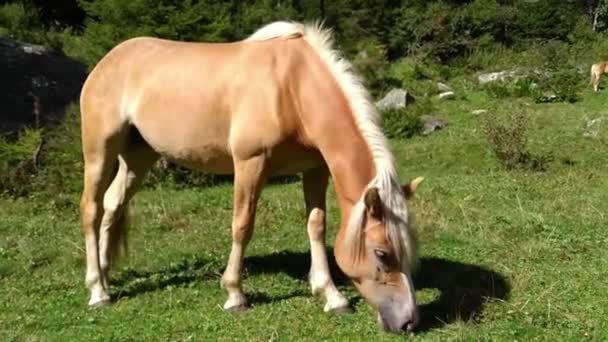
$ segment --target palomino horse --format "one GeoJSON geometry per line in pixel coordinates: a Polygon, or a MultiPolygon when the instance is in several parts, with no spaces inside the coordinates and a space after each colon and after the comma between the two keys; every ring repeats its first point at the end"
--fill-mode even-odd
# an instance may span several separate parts
{"type": "Polygon", "coordinates": [[[241,284],[244,253],[252,234],[257,203],[264,181],[270,176],[302,172],[311,250],[310,284],[313,292],[323,295],[326,301],[325,311],[339,312],[349,308],[349,303],[336,288],[329,273],[325,244],[326,192],[329,174],[333,177],[342,221],[333,249],[338,265],[377,312],[379,321],[387,331],[412,330],[419,320],[411,274],[417,262],[416,235],[406,204],[406,196],[414,192],[420,178],[402,188],[399,184],[393,159],[379,125],[379,117],[365,88],[351,71],[350,64],[334,51],[331,32],[316,25],[276,22],[262,28],[244,41],[218,44],[178,42],[152,38],[135,38],[118,45],[101,60],[88,77],[81,94],[82,140],[85,165],[81,212],[87,255],[86,284],[90,292],[90,307],[109,304],[109,269],[126,239],[126,208],[143,177],[160,155],[166,156],[179,164],[217,174],[234,174],[234,187],[231,252],[221,283],[228,293],[225,310],[240,310],[248,305],[241,284]]]}
{"type": "Polygon", "coordinates": [[[599,84],[601,76],[606,73],[608,72],[608,61],[604,61],[602,62],[596,63],[592,65],[591,70],[591,81],[594,91],[597,92],[599,88],[599,84]]]}

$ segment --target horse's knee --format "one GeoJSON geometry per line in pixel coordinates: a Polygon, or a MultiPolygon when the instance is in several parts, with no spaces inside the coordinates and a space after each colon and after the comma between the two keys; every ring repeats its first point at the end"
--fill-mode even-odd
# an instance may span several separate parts
{"type": "Polygon", "coordinates": [[[100,209],[98,205],[94,200],[84,196],[83,197],[80,204],[80,210],[82,225],[83,233],[87,234],[93,231],[95,221],[100,209]]]}

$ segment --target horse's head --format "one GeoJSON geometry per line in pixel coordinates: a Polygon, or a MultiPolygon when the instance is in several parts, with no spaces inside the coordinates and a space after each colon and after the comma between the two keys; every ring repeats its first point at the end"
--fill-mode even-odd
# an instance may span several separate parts
{"type": "Polygon", "coordinates": [[[353,282],[359,292],[377,312],[379,322],[385,330],[393,332],[410,331],[418,324],[418,312],[415,297],[415,291],[412,280],[412,271],[417,261],[416,248],[416,238],[412,225],[412,219],[407,217],[408,213],[404,197],[410,197],[423,178],[418,178],[401,188],[403,192],[381,195],[380,189],[373,187],[367,189],[361,202],[354,207],[350,222],[341,241],[336,241],[336,260],[343,271],[353,282]]]}

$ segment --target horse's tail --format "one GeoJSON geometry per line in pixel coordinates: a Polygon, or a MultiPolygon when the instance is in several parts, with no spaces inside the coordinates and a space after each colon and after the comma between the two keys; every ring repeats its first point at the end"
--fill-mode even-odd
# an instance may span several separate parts
{"type": "Polygon", "coordinates": [[[104,211],[109,212],[104,214],[104,221],[106,218],[106,214],[111,213],[109,223],[102,222],[102,229],[106,229],[108,233],[107,248],[108,257],[110,264],[114,264],[122,257],[126,257],[128,250],[128,237],[129,201],[125,199],[126,195],[126,188],[123,186],[126,181],[127,173],[117,165],[111,184],[104,192],[104,211]]]}
{"type": "Polygon", "coordinates": [[[128,206],[128,202],[124,204],[124,207],[121,211],[120,216],[115,219],[115,221],[110,228],[112,233],[109,236],[108,249],[108,253],[110,257],[110,262],[114,263],[121,257],[126,257],[128,252],[128,225],[129,221],[128,206]]]}

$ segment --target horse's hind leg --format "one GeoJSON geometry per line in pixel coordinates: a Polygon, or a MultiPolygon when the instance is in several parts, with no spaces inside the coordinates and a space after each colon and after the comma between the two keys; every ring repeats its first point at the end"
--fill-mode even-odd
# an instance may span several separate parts
{"type": "Polygon", "coordinates": [[[108,290],[109,273],[112,263],[116,261],[121,247],[126,248],[127,220],[128,213],[127,212],[128,202],[136,192],[139,186],[142,182],[146,174],[158,158],[158,154],[152,150],[148,145],[128,146],[125,151],[120,153],[118,170],[114,179],[104,195],[103,203],[104,213],[101,223],[99,238],[99,244],[100,266],[104,287],[108,290]]]}
{"type": "Polygon", "coordinates": [[[319,294],[323,295],[326,301],[324,308],[325,312],[343,313],[352,311],[346,298],[338,291],[333,282],[329,269],[325,246],[326,214],[326,192],[328,184],[329,173],[326,167],[308,171],[303,174],[303,184],[307,215],[308,219],[307,225],[307,229],[310,241],[311,257],[311,267],[309,275],[309,279],[313,294],[319,294]]]}
{"type": "Polygon", "coordinates": [[[597,92],[599,88],[599,82],[601,74],[598,71],[596,67],[596,65],[593,65],[591,69],[591,81],[593,88],[594,92],[597,92]]]}
{"type": "Polygon", "coordinates": [[[103,212],[103,197],[112,176],[116,164],[118,153],[124,137],[119,128],[112,130],[110,134],[103,134],[102,129],[97,129],[85,121],[83,116],[83,128],[82,132],[84,163],[84,186],[80,206],[82,226],[86,249],[86,274],[85,281],[90,293],[89,306],[99,306],[109,303],[110,298],[104,285],[103,273],[101,273],[98,247],[99,229],[103,212]]]}
{"type": "Polygon", "coordinates": [[[239,311],[247,308],[247,302],[242,290],[241,281],[241,275],[245,250],[253,232],[256,208],[257,202],[262,188],[265,181],[266,165],[266,156],[261,155],[245,160],[234,160],[234,196],[233,200],[232,243],[231,251],[226,269],[222,277],[221,282],[228,294],[228,298],[224,305],[224,309],[230,311],[239,311]]]}

